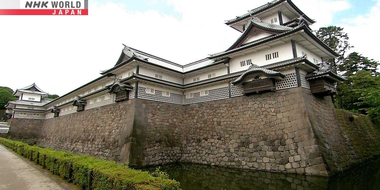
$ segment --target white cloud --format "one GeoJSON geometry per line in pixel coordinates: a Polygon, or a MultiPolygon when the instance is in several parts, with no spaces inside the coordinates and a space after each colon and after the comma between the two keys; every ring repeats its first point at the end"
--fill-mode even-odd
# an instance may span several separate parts
{"type": "Polygon", "coordinates": [[[380,44],[380,40],[378,32],[380,29],[379,21],[380,15],[380,0],[379,0],[375,6],[371,8],[370,13],[364,15],[360,15],[355,18],[351,19],[346,19],[342,25],[341,25],[348,34],[350,38],[350,43],[355,46],[351,51],[357,51],[365,56],[375,60],[380,61],[380,56],[377,45],[380,44]]]}
{"type": "Polygon", "coordinates": [[[306,14],[311,18],[316,20],[316,23],[311,27],[316,30],[320,28],[321,27],[327,26],[331,24],[333,17],[335,13],[349,9],[351,6],[347,0],[334,1],[328,0],[310,0],[304,1],[299,0],[293,2],[306,14]]]}
{"type": "MultiPolygon", "coordinates": [[[[1,17],[2,25],[0,32],[0,62],[3,66],[0,78],[0,85],[15,88],[20,88],[35,82],[45,91],[62,95],[100,76],[98,73],[102,70],[111,68],[117,60],[122,49],[122,43],[158,56],[183,64],[201,59],[210,54],[225,50],[239,37],[240,33],[225,25],[224,21],[245,13],[248,10],[268,2],[268,0],[246,0],[224,1],[212,0],[204,1],[196,0],[192,1],[184,0],[167,0],[168,4],[174,6],[175,10],[182,14],[182,20],[155,11],[131,12],[121,4],[107,3],[101,6],[90,1],[89,16],[78,16],[74,17],[66,16],[7,16],[1,17]]],[[[319,25],[328,25],[335,12],[349,8],[349,4],[345,1],[311,0],[306,1],[294,0],[294,3],[310,17],[317,20],[319,25]]]]}

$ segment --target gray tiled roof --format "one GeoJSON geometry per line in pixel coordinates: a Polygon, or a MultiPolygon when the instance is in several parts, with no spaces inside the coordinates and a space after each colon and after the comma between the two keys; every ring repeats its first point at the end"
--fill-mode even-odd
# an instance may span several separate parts
{"type": "Polygon", "coordinates": [[[260,72],[270,76],[281,76],[279,77],[284,78],[284,75],[279,72],[270,70],[265,68],[260,67],[256,65],[251,65],[248,70],[238,77],[233,83],[234,84],[241,82],[247,75],[255,73],[260,73],[260,72]]]}
{"type": "Polygon", "coordinates": [[[294,28],[290,27],[284,26],[276,24],[275,24],[264,22],[258,18],[257,17],[253,17],[251,21],[251,23],[259,27],[264,28],[269,30],[280,31],[288,31],[294,28]]]}
{"type": "Polygon", "coordinates": [[[259,12],[268,8],[274,4],[279,2],[280,1],[282,0],[274,0],[272,1],[267,3],[256,8],[249,10],[248,13],[244,14],[240,16],[238,16],[234,19],[232,19],[225,22],[228,23],[229,23],[244,17],[246,17],[250,15],[253,15],[259,12]]]}
{"type": "Polygon", "coordinates": [[[45,92],[41,89],[34,83],[26,87],[19,89],[20,90],[27,90],[33,87],[35,88],[42,93],[47,93],[45,92]]]}
{"type": "Polygon", "coordinates": [[[229,24],[230,24],[237,21],[245,19],[258,13],[282,3],[283,2],[287,1],[288,4],[300,15],[304,17],[305,17],[305,19],[312,23],[314,23],[315,22],[306,15],[290,0],[274,0],[272,1],[267,3],[261,6],[254,9],[248,11],[248,13],[246,13],[233,19],[228,20],[224,23],[229,24]]]}
{"type": "Polygon", "coordinates": [[[329,65],[326,63],[323,63],[319,64],[319,69],[315,70],[314,72],[310,73],[305,77],[310,80],[310,79],[322,77],[327,76],[330,78],[332,78],[337,81],[342,81],[347,80],[341,76],[336,74],[331,71],[330,65],[329,65]]]}

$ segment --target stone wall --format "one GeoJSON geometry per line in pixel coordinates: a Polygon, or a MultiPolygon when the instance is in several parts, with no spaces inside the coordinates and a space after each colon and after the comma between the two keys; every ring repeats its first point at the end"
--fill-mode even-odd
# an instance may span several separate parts
{"type": "Polygon", "coordinates": [[[182,143],[181,140],[183,135],[183,119],[186,117],[184,111],[185,106],[176,104],[171,104],[160,102],[139,99],[135,99],[136,111],[134,127],[133,139],[131,151],[130,165],[137,167],[139,166],[165,164],[174,162],[180,160],[182,143]]]}
{"type": "Polygon", "coordinates": [[[306,108],[308,115],[308,120],[313,129],[317,139],[318,145],[323,155],[324,161],[328,167],[328,170],[332,173],[342,171],[354,165],[364,161],[376,155],[380,155],[380,134],[371,121],[369,117],[362,115],[355,115],[350,112],[342,110],[335,110],[331,102],[331,97],[326,97],[322,98],[314,96],[308,91],[305,91],[304,96],[306,108]]]}
{"type": "Polygon", "coordinates": [[[354,137],[356,146],[367,146],[380,143],[374,125],[365,128],[355,129],[362,131],[362,141],[352,132],[348,132],[352,127],[344,127],[338,119],[330,97],[318,97],[311,94],[310,90],[302,88],[295,88],[280,91],[261,94],[181,106],[152,101],[142,100],[135,105],[140,112],[140,121],[139,139],[145,139],[140,142],[140,165],[156,165],[179,161],[235,168],[242,168],[285,173],[294,173],[325,176],[345,169],[363,160],[363,155],[371,154],[367,158],[380,153],[371,150],[364,153],[358,153],[352,142],[354,137]],[[365,136],[372,138],[365,140],[365,136]]]}
{"type": "Polygon", "coordinates": [[[9,126],[11,126],[8,134],[1,134],[1,136],[14,139],[27,141],[29,143],[34,143],[39,139],[42,127],[42,125],[44,122],[44,120],[34,119],[20,119],[14,118],[8,121],[9,126]]]}
{"type": "Polygon", "coordinates": [[[128,101],[92,109],[85,111],[46,120],[43,124],[38,144],[45,147],[49,147],[54,149],[72,151],[78,153],[87,154],[117,161],[128,162],[129,154],[129,148],[131,139],[131,135],[133,127],[134,109],[134,101],[128,101]]]}
{"type": "Polygon", "coordinates": [[[127,163],[133,167],[164,164],[175,162],[187,162],[234,168],[250,169],[286,173],[293,173],[325,176],[331,173],[344,170],[350,166],[380,153],[380,141],[378,132],[373,125],[366,125],[372,122],[356,116],[350,121],[351,116],[338,111],[338,120],[330,97],[319,97],[312,95],[308,89],[300,88],[294,88],[278,91],[187,105],[182,105],[139,99],[135,99],[46,120],[11,119],[11,135],[22,135],[27,138],[38,138],[38,144],[43,146],[61,150],[65,150],[102,157],[106,159],[127,163]]]}
{"type": "Polygon", "coordinates": [[[176,106],[150,101],[142,101],[143,113],[145,113],[145,135],[150,138],[144,146],[144,165],[150,165],[163,164],[174,161],[188,162],[238,168],[246,168],[276,172],[322,175],[327,175],[327,170],[323,161],[322,155],[317,145],[317,140],[310,125],[306,122],[307,116],[302,88],[296,88],[276,92],[247,96],[183,106],[176,106]]]}

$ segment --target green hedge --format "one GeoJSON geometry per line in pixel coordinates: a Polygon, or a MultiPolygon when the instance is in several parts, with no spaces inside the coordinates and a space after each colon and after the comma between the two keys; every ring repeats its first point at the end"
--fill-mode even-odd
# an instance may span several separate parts
{"type": "Polygon", "coordinates": [[[0,138],[0,143],[11,149],[20,155],[40,165],[44,168],[49,170],[54,174],[59,176],[83,189],[104,190],[112,189],[113,190],[157,190],[161,189],[168,190],[176,190],[180,188],[179,182],[170,179],[165,175],[157,175],[154,177],[147,172],[140,171],[131,169],[126,166],[117,164],[111,161],[106,161],[87,156],[82,156],[74,155],[69,152],[56,151],[49,149],[32,146],[24,143],[3,138],[0,138]]]}

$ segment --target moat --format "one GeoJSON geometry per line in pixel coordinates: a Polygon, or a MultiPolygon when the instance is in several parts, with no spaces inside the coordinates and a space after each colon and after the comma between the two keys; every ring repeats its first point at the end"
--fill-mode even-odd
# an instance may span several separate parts
{"type": "MultiPolygon", "coordinates": [[[[299,175],[295,174],[286,174],[234,169],[208,166],[204,165],[190,164],[176,164],[161,166],[160,170],[168,173],[170,177],[180,182],[183,190],[245,190],[286,189],[309,190],[347,190],[351,189],[360,190],[375,190],[380,189],[380,158],[367,162],[352,168],[346,171],[333,176],[329,178],[325,177],[299,175]]],[[[155,169],[154,167],[143,169],[146,170],[151,171],[155,169]]]]}

